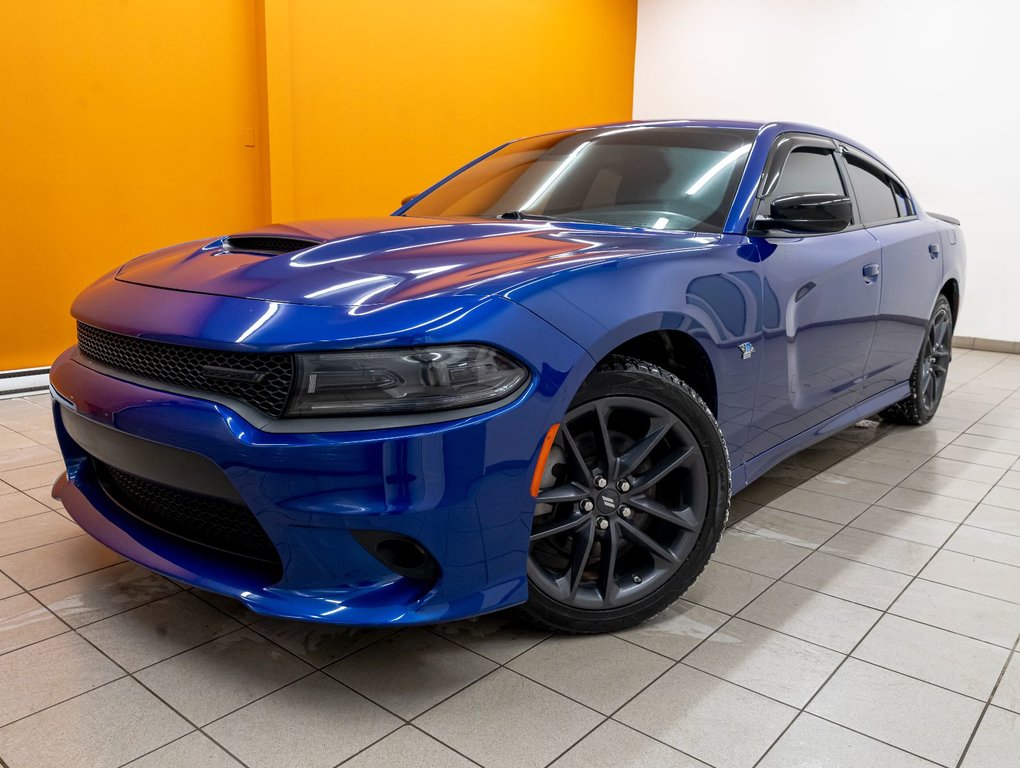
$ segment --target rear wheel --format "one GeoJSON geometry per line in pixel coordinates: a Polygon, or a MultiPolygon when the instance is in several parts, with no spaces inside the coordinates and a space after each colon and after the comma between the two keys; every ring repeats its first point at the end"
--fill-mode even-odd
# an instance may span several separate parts
{"type": "Polygon", "coordinates": [[[582,386],[561,424],[547,462],[533,521],[528,568],[530,598],[524,609],[534,619],[557,630],[581,633],[608,632],[635,625],[666,608],[690,587],[706,565],[722,533],[729,505],[730,479],[728,459],[722,435],[709,409],[689,386],[650,363],[615,356],[599,367],[582,386]]]}
{"type": "Polygon", "coordinates": [[[887,420],[902,424],[921,425],[928,423],[936,413],[944,391],[952,355],[953,322],[951,308],[947,297],[940,295],[933,310],[910,381],[910,396],[883,411],[881,415],[887,420]]]}

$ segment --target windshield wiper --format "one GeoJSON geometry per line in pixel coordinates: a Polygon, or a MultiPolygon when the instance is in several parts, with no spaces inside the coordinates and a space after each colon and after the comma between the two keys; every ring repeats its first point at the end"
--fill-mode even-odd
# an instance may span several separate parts
{"type": "Polygon", "coordinates": [[[536,220],[554,220],[559,217],[556,217],[523,211],[516,210],[514,211],[508,211],[500,214],[496,217],[500,219],[521,220],[527,219],[536,220]]]}

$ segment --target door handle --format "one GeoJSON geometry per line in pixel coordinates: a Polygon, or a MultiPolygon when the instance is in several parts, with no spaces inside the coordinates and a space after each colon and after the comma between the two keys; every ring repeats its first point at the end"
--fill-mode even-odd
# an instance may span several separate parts
{"type": "Polygon", "coordinates": [[[880,275],[880,266],[874,263],[865,265],[861,271],[866,283],[871,284],[880,275]]]}
{"type": "Polygon", "coordinates": [[[935,243],[931,243],[928,247],[929,254],[931,259],[937,259],[940,254],[940,248],[939,244],[935,243]]]}

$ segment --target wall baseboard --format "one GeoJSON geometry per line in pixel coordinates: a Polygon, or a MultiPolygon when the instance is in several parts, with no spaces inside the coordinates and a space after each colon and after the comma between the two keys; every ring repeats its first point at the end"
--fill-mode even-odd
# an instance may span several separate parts
{"type": "Polygon", "coordinates": [[[975,350],[1007,353],[1020,354],[1020,342],[1016,342],[975,337],[953,336],[953,348],[960,349],[971,349],[975,350]]]}
{"type": "Polygon", "coordinates": [[[11,397],[42,393],[48,391],[49,381],[49,367],[39,368],[14,370],[10,371],[0,371],[0,399],[11,397]]]}

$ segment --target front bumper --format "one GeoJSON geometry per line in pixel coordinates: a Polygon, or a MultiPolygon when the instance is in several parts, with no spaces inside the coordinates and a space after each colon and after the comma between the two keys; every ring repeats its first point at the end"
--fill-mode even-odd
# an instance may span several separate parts
{"type": "Polygon", "coordinates": [[[259,614],[358,625],[413,624],[452,620],[517,605],[527,598],[526,562],[533,502],[528,490],[541,440],[550,424],[558,420],[577,384],[567,360],[578,352],[563,346],[562,367],[545,364],[519,399],[493,412],[445,423],[357,432],[287,433],[259,430],[226,404],[184,394],[167,392],[96,369],[73,349],[64,353],[51,368],[56,427],[67,470],[52,491],[76,521],[91,535],[127,558],[173,579],[238,599],[259,614]],[[118,503],[99,478],[103,463],[75,440],[63,421],[71,410],[78,416],[132,438],[202,456],[222,472],[273,543],[283,569],[272,577],[143,522],[118,503]],[[435,560],[438,575],[432,579],[411,578],[392,570],[360,544],[353,532],[384,531],[417,541],[435,560]]]}

